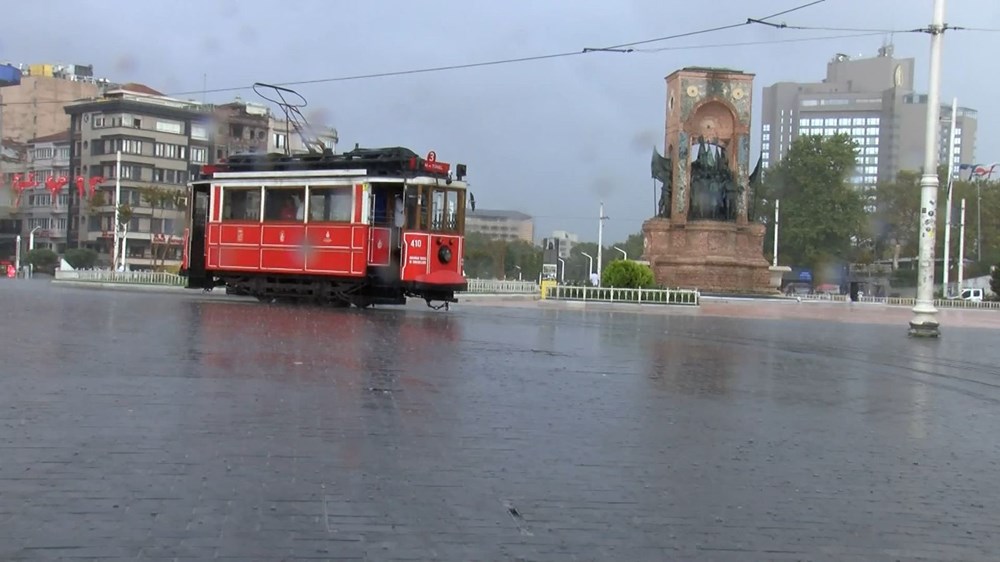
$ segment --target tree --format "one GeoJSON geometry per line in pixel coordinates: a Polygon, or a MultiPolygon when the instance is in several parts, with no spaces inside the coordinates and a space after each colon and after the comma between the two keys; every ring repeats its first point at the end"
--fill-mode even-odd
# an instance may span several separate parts
{"type": "MultiPolygon", "coordinates": [[[[803,136],[796,139],[784,159],[769,172],[760,186],[758,212],[762,217],[773,216],[773,202],[779,198],[781,205],[780,218],[779,261],[788,265],[810,267],[821,277],[822,266],[833,261],[846,261],[855,257],[857,241],[868,239],[867,216],[865,210],[867,194],[853,187],[848,181],[855,168],[856,146],[848,135],[841,134],[827,137],[815,136],[803,136]]],[[[773,237],[773,224],[769,229],[773,237]]]]}
{"type": "Polygon", "coordinates": [[[898,261],[901,256],[916,256],[918,252],[918,223],[920,216],[920,173],[913,171],[901,171],[893,181],[881,183],[877,186],[876,212],[873,218],[873,233],[875,240],[876,252],[879,257],[891,256],[893,260],[893,269],[898,269],[898,261]]]}
{"type": "Polygon", "coordinates": [[[993,267],[991,272],[990,287],[992,292],[996,295],[1000,295],[1000,264],[998,264],[993,267]]]}
{"type": "Polygon", "coordinates": [[[655,282],[652,270],[647,266],[631,260],[614,260],[602,271],[601,286],[610,287],[635,288],[648,288],[654,286],[655,282]]]}

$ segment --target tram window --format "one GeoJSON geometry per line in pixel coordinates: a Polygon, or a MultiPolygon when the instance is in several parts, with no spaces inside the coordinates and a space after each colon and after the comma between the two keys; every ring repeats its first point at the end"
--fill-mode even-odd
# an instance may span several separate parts
{"type": "Polygon", "coordinates": [[[353,197],[352,186],[332,187],[310,188],[310,198],[309,202],[310,212],[310,222],[351,222],[353,213],[353,197]]]}
{"type": "Polygon", "coordinates": [[[458,223],[457,219],[458,209],[458,191],[447,189],[437,189],[433,191],[431,203],[432,209],[431,218],[432,216],[431,230],[438,231],[454,231],[458,230],[458,223]]]}
{"type": "Polygon", "coordinates": [[[265,221],[302,221],[304,217],[304,206],[305,188],[265,188],[265,221]]]}
{"type": "Polygon", "coordinates": [[[222,220],[227,221],[259,221],[260,217],[260,188],[227,188],[224,189],[223,199],[222,220]]]}

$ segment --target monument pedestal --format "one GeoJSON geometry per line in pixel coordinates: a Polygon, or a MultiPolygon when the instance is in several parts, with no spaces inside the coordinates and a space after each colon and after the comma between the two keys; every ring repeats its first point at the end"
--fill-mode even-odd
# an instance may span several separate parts
{"type": "Polygon", "coordinates": [[[652,218],[643,224],[644,256],[649,262],[658,283],[669,287],[696,288],[700,291],[739,294],[778,294],[771,282],[770,265],[761,253],[765,231],[765,225],[750,223],[741,224],[727,221],[700,221],[679,223],[663,218],[652,218]]]}

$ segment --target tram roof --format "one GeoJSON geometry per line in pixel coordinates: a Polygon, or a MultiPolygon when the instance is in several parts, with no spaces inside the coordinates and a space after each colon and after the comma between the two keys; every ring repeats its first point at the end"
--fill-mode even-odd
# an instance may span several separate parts
{"type": "MultiPolygon", "coordinates": [[[[449,179],[451,175],[451,165],[437,160],[434,152],[430,152],[425,158],[405,147],[365,148],[356,147],[352,151],[340,154],[329,152],[285,155],[276,153],[252,153],[231,155],[225,163],[203,167],[202,176],[209,176],[218,172],[300,172],[304,171],[363,170],[370,176],[395,177],[414,177],[419,176],[449,179]]],[[[458,180],[463,180],[467,169],[464,164],[457,164],[455,170],[458,180]]]]}

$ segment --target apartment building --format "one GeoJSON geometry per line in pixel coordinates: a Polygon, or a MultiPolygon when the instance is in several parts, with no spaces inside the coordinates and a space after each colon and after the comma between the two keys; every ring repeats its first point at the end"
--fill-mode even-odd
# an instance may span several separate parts
{"type": "Polygon", "coordinates": [[[68,130],[30,140],[27,144],[27,164],[20,173],[24,177],[34,177],[34,187],[28,188],[21,192],[12,213],[14,218],[20,221],[22,238],[33,235],[35,248],[48,248],[60,253],[65,250],[68,218],[69,190],[74,189],[69,172],[70,156],[70,136],[68,130]],[[55,183],[59,190],[54,192],[47,187],[50,181],[55,183]]]}
{"type": "Polygon", "coordinates": [[[106,92],[98,99],[73,102],[64,107],[71,120],[70,166],[73,177],[102,178],[92,195],[88,190],[81,199],[74,189],[69,191],[69,217],[67,232],[67,247],[90,247],[110,263],[114,236],[115,191],[116,181],[120,183],[120,204],[128,206],[131,212],[125,236],[126,263],[133,268],[148,268],[179,265],[184,225],[186,183],[198,167],[209,162],[213,154],[212,132],[216,124],[209,106],[171,98],[142,84],[127,84],[106,92]],[[172,194],[174,198],[159,201],[158,194],[172,194]]]}
{"type": "Polygon", "coordinates": [[[0,100],[2,115],[2,137],[21,142],[68,131],[70,118],[63,110],[65,101],[99,96],[102,88],[110,84],[107,80],[93,77],[93,66],[85,65],[42,64],[11,64],[3,65],[18,72],[19,79],[0,89],[0,100]]]}

